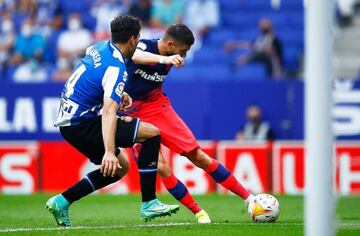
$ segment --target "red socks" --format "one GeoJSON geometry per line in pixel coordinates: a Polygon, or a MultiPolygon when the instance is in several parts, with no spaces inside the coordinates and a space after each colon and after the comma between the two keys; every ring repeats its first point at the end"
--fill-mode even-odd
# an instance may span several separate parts
{"type": "Polygon", "coordinates": [[[166,188],[169,192],[171,194],[181,203],[186,207],[192,212],[195,214],[202,210],[201,209],[192,197],[187,189],[183,183],[179,180],[172,174],[170,174],[172,175],[166,178],[162,178],[163,183],[166,188]]]}
{"type": "Polygon", "coordinates": [[[247,199],[250,194],[250,192],[246,190],[232,174],[222,165],[216,160],[212,158],[212,161],[210,165],[204,170],[211,175],[215,181],[221,184],[221,185],[235,194],[239,196],[243,199],[247,199]]]}

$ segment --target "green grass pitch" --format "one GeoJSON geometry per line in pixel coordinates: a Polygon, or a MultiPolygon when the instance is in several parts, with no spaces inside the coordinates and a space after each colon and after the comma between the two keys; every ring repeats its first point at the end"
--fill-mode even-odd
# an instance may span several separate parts
{"type": "MultiPolygon", "coordinates": [[[[54,219],[44,208],[48,195],[38,194],[26,196],[9,196],[0,195],[0,234],[13,235],[127,235],[135,236],[140,235],[172,236],[183,235],[189,236],[194,235],[215,235],[219,236],[230,235],[284,235],[288,236],[303,235],[304,228],[303,217],[303,198],[292,196],[277,196],[281,206],[281,213],[277,222],[269,224],[262,224],[252,223],[248,217],[244,203],[238,197],[227,195],[217,195],[195,196],[199,203],[211,216],[213,224],[209,225],[196,225],[194,216],[182,206],[178,213],[169,217],[160,218],[146,224],[139,218],[140,196],[136,195],[93,195],[73,204],[70,211],[70,217],[73,227],[68,229],[57,228],[54,219]]],[[[338,198],[336,211],[337,225],[337,235],[360,235],[360,196],[355,197],[344,197],[338,198]]],[[[160,195],[159,198],[166,203],[177,203],[170,195],[160,195]]]]}

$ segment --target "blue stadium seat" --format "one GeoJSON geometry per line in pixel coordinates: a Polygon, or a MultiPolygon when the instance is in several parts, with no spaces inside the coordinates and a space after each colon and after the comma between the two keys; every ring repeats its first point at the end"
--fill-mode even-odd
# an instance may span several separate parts
{"type": "Polygon", "coordinates": [[[169,74],[167,78],[168,81],[181,81],[185,82],[194,80],[195,81],[218,81],[231,79],[231,72],[228,66],[219,64],[210,64],[208,65],[197,65],[185,66],[185,67],[181,69],[177,69],[173,68],[169,74]]]}
{"type": "Polygon", "coordinates": [[[239,34],[239,38],[237,39],[246,40],[253,41],[258,37],[260,33],[258,29],[256,28],[258,27],[248,30],[244,31],[246,30],[240,32],[239,34]]]}
{"type": "Polygon", "coordinates": [[[287,30],[289,31],[282,31],[277,33],[284,47],[297,47],[303,49],[304,35],[303,31],[287,30]]]}
{"type": "Polygon", "coordinates": [[[226,54],[225,53],[222,46],[220,47],[221,46],[214,48],[204,47],[203,49],[199,50],[195,53],[194,59],[194,63],[199,64],[203,64],[216,63],[218,62],[225,65],[228,60],[229,62],[230,56],[226,54]]]}
{"type": "Polygon", "coordinates": [[[262,17],[257,13],[245,13],[233,12],[231,13],[223,14],[222,18],[223,26],[230,27],[243,27],[241,28],[247,27],[251,28],[252,27],[256,27],[258,22],[258,20],[262,17]]]}
{"type": "Polygon", "coordinates": [[[234,39],[237,38],[237,32],[229,28],[225,28],[221,29],[216,29],[212,31],[209,33],[204,41],[207,42],[217,44],[223,44],[226,40],[230,39],[234,39]]]}
{"type": "Polygon", "coordinates": [[[6,80],[6,76],[5,71],[4,69],[0,67],[0,83],[5,81],[6,80]]]}
{"type": "Polygon", "coordinates": [[[191,81],[196,79],[196,76],[194,72],[193,71],[192,67],[188,65],[181,69],[172,68],[169,74],[166,78],[167,82],[175,81],[186,82],[191,81]]]}
{"type": "Polygon", "coordinates": [[[11,81],[12,83],[13,79],[13,78],[15,71],[17,68],[16,66],[9,66],[11,65],[7,66],[6,73],[5,72],[7,80],[7,81],[11,81]]]}
{"type": "Polygon", "coordinates": [[[239,80],[244,80],[255,81],[267,79],[269,77],[266,73],[266,70],[264,65],[263,64],[255,63],[245,65],[237,67],[234,74],[234,79],[239,80]]]}
{"type": "Polygon", "coordinates": [[[302,51],[299,48],[295,47],[286,47],[284,48],[283,57],[283,62],[285,71],[295,71],[298,69],[299,65],[300,56],[302,51]]]}
{"type": "Polygon", "coordinates": [[[284,0],[286,1],[281,1],[281,9],[286,11],[293,10],[303,10],[304,6],[303,8],[303,1],[297,0],[284,0]]]}
{"type": "Polygon", "coordinates": [[[53,31],[49,37],[46,42],[46,50],[44,50],[44,60],[48,62],[55,63],[56,63],[57,57],[57,44],[59,36],[61,32],[60,30],[55,30],[57,31],[53,31]]]}
{"type": "Polygon", "coordinates": [[[304,12],[297,12],[299,13],[294,13],[288,16],[289,23],[291,26],[304,28],[304,16],[305,18],[304,12]]]}
{"type": "Polygon", "coordinates": [[[87,13],[82,13],[81,15],[81,19],[84,27],[90,30],[91,31],[95,31],[96,25],[96,18],[92,16],[92,15],[88,13],[90,12],[85,12],[87,13]]]}

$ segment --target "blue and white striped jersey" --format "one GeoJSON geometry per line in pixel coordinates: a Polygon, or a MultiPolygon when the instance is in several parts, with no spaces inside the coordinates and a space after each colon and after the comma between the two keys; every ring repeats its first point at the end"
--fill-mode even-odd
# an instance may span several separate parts
{"type": "Polygon", "coordinates": [[[120,50],[110,41],[102,41],[90,47],[86,51],[86,55],[76,67],[66,83],[62,92],[59,113],[55,125],[56,127],[78,125],[90,118],[96,117],[100,114],[103,104],[103,99],[105,95],[120,104],[123,91],[128,75],[126,71],[125,60],[120,50]]]}

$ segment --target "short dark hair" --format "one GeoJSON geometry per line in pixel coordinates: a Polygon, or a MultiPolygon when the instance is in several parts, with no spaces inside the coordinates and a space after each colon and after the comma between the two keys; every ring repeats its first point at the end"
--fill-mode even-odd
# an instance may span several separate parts
{"type": "Polygon", "coordinates": [[[192,32],[186,25],[182,24],[173,24],[168,27],[168,28],[165,35],[165,39],[169,38],[170,37],[174,39],[176,41],[184,44],[188,46],[189,46],[193,45],[195,38],[194,40],[194,36],[192,32]]]}
{"type": "Polygon", "coordinates": [[[123,16],[119,16],[112,20],[110,25],[111,31],[111,38],[112,42],[117,43],[125,43],[133,36],[137,37],[139,34],[141,28],[141,24],[139,19],[135,17],[126,15],[121,15],[123,16]]]}

